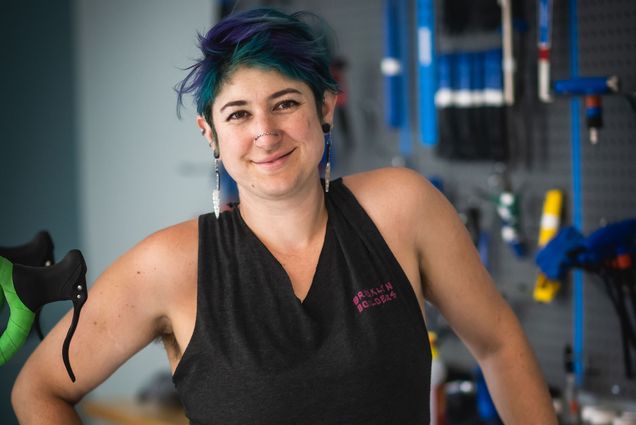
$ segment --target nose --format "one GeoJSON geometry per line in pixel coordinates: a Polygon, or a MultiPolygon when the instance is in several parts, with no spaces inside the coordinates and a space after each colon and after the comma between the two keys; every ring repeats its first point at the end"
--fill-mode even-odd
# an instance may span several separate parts
{"type": "Polygon", "coordinates": [[[281,131],[276,126],[274,120],[270,119],[263,119],[258,121],[257,125],[254,128],[254,133],[253,142],[256,147],[267,150],[273,150],[281,142],[281,131]]]}
{"type": "Polygon", "coordinates": [[[272,131],[266,131],[256,135],[255,139],[254,137],[254,142],[257,143],[261,137],[272,136],[278,137],[279,136],[278,132],[272,131]]]}

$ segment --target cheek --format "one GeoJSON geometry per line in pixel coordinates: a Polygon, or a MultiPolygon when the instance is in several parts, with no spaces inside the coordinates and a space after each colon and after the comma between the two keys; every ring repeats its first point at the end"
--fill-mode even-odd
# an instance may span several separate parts
{"type": "Polygon", "coordinates": [[[225,150],[226,155],[231,154],[233,155],[242,152],[251,146],[252,140],[250,136],[241,131],[231,128],[222,127],[217,129],[217,134],[221,155],[223,156],[225,150]]]}
{"type": "MultiPolygon", "coordinates": [[[[239,153],[237,150],[236,144],[230,142],[226,139],[225,141],[221,141],[219,145],[220,153],[220,158],[224,163],[231,164],[239,153]]],[[[224,139],[219,139],[222,140],[224,139]]]]}
{"type": "Polygon", "coordinates": [[[307,120],[307,129],[308,129],[307,133],[309,140],[316,140],[313,144],[317,153],[321,156],[324,148],[324,135],[320,126],[315,120],[307,120]]]}

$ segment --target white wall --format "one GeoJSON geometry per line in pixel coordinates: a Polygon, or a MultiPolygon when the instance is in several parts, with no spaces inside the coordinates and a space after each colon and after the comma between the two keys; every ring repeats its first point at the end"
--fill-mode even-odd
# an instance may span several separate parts
{"type": "MultiPolygon", "coordinates": [[[[191,64],[193,59],[199,56],[196,49],[196,31],[205,32],[214,19],[211,0],[191,0],[187,2],[164,0],[74,0],[75,33],[80,193],[80,211],[82,249],[88,264],[88,277],[91,282],[113,261],[136,243],[152,232],[209,211],[211,207],[210,167],[212,156],[194,124],[194,109],[189,99],[181,121],[175,115],[176,97],[172,87],[187,74],[181,69],[191,64]]],[[[132,395],[158,370],[168,370],[168,363],[161,344],[153,344],[137,355],[96,390],[95,396],[132,395]]]]}

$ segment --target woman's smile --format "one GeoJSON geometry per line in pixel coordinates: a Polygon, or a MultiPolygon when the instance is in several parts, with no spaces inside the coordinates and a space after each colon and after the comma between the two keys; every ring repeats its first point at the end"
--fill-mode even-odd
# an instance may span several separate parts
{"type": "Polygon", "coordinates": [[[278,153],[265,158],[264,159],[254,160],[251,162],[259,168],[264,170],[271,171],[276,170],[282,167],[287,163],[290,156],[297,148],[292,148],[292,149],[282,154],[278,153]]]}

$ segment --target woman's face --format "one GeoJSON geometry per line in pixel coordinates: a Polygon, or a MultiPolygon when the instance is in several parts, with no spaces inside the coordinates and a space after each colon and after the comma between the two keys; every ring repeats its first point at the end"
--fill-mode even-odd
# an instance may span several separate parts
{"type": "MultiPolygon", "coordinates": [[[[229,80],[222,85],[212,105],[212,118],[218,139],[221,158],[225,168],[237,183],[242,197],[248,193],[270,199],[281,197],[302,189],[308,184],[316,184],[319,162],[323,154],[324,138],[321,126],[322,122],[332,123],[336,95],[326,92],[321,123],[313,93],[307,84],[284,76],[276,71],[242,66],[234,72],[229,80]]],[[[212,137],[209,127],[207,135],[212,137]]]]}

